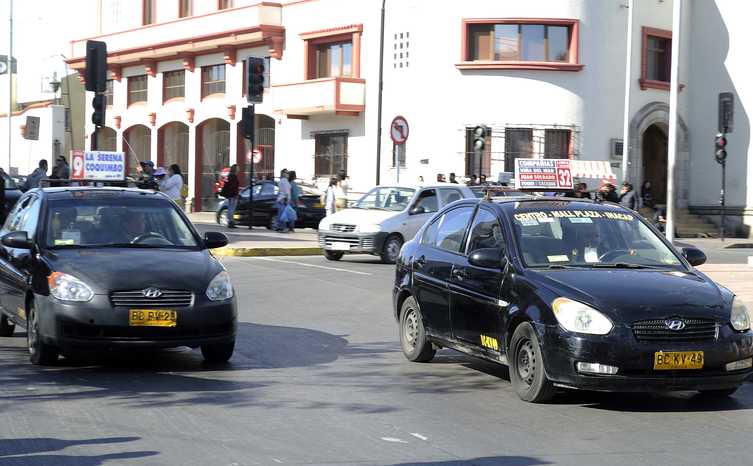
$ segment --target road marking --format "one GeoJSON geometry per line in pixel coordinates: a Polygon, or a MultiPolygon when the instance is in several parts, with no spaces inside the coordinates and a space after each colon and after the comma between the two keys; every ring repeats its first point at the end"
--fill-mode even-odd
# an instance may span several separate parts
{"type": "Polygon", "coordinates": [[[401,443],[406,444],[409,443],[405,441],[397,438],[387,437],[382,437],[381,440],[388,442],[397,443],[401,443]]]}
{"type": "Polygon", "coordinates": [[[371,273],[332,267],[330,267],[294,261],[284,260],[266,257],[257,257],[256,260],[260,260],[264,261],[275,262],[290,264],[322,269],[349,273],[361,275],[372,275],[371,273]]]}
{"type": "Polygon", "coordinates": [[[428,441],[429,440],[428,437],[422,435],[418,433],[411,433],[411,435],[419,439],[424,441],[428,441]]]}

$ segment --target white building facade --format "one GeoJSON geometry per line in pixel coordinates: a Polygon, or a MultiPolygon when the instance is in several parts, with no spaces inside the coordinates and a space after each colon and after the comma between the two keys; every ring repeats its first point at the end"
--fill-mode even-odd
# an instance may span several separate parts
{"type": "MultiPolygon", "coordinates": [[[[411,132],[401,154],[400,182],[430,181],[442,174],[495,176],[510,169],[516,156],[608,161],[621,178],[627,24],[632,13],[633,30],[627,178],[637,186],[649,180],[659,203],[666,201],[667,142],[672,1],[636,0],[631,13],[623,0],[592,0],[501,2],[474,0],[464,2],[386,1],[384,41],[382,119],[378,122],[381,0],[292,0],[287,2],[158,0],[94,0],[101,10],[101,35],[93,38],[107,42],[112,79],[107,124],[98,139],[100,148],[127,151],[131,170],[138,160],[150,159],[161,165],[178,163],[186,173],[193,209],[212,209],[216,203],[212,187],[221,169],[235,162],[247,171],[247,144],[238,131],[242,108],[246,105],[243,60],[249,56],[271,56],[271,86],[257,107],[257,143],[264,156],[255,171],[269,177],[283,168],[295,169],[299,178],[324,182],[340,170],[346,170],[356,191],[365,191],[375,184],[398,181],[389,132],[391,120],[399,114],[408,120],[411,132]],[[470,129],[481,124],[492,129],[481,160],[473,156],[470,129]],[[377,167],[377,146],[382,158],[377,167]]],[[[728,203],[741,233],[746,233],[744,215],[750,218],[753,194],[747,187],[753,173],[746,108],[750,78],[742,48],[751,36],[740,21],[742,6],[733,0],[685,3],[682,40],[680,114],[676,193],[678,206],[714,216],[719,184],[713,153],[717,92],[736,92],[737,123],[730,139],[728,203]]],[[[81,70],[86,45],[84,39],[73,41],[70,65],[81,70]]]]}

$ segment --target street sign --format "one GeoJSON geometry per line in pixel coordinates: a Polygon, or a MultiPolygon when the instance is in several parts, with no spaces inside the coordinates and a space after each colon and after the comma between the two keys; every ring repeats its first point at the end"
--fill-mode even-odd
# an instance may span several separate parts
{"type": "Polygon", "coordinates": [[[261,162],[262,160],[262,153],[260,150],[256,149],[252,151],[253,157],[252,157],[254,165],[255,164],[257,164],[261,162]]]}
{"type": "Polygon", "coordinates": [[[409,132],[409,128],[407,120],[401,116],[396,116],[392,121],[390,128],[390,134],[391,138],[395,144],[404,144],[408,138],[409,132]]]}
{"type": "Polygon", "coordinates": [[[95,180],[99,181],[112,180],[121,180],[125,179],[125,157],[123,152],[95,151],[87,151],[73,150],[71,153],[71,160],[72,168],[71,179],[80,180],[95,180]]]}
{"type": "Polygon", "coordinates": [[[26,125],[25,125],[23,137],[28,140],[39,140],[39,135],[40,117],[36,116],[27,116],[26,119],[26,125]]]}
{"type": "Polygon", "coordinates": [[[718,133],[729,133],[733,132],[734,108],[734,94],[730,92],[719,93],[718,114],[718,133]]]}
{"type": "Polygon", "coordinates": [[[517,158],[515,161],[515,176],[518,188],[523,189],[539,189],[543,190],[560,189],[573,189],[573,182],[571,160],[567,159],[529,159],[517,158]]]}

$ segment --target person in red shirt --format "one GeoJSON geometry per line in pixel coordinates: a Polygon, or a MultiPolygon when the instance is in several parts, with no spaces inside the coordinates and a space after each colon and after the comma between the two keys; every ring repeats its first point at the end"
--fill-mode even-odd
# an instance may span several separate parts
{"type": "Polygon", "coordinates": [[[234,215],[238,202],[239,190],[239,181],[237,175],[238,169],[237,165],[231,165],[229,173],[220,193],[220,195],[227,199],[227,220],[228,228],[235,228],[234,215]]]}

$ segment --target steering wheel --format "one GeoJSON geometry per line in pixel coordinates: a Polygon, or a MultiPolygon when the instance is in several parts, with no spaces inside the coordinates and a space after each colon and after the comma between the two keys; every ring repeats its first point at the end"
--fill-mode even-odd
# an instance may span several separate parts
{"type": "Polygon", "coordinates": [[[152,238],[160,239],[170,244],[173,244],[162,235],[158,233],[153,232],[149,232],[138,236],[131,241],[131,244],[136,244],[140,243],[145,240],[152,238]]]}
{"type": "Polygon", "coordinates": [[[613,259],[622,255],[630,255],[629,251],[625,249],[617,249],[608,251],[603,254],[598,258],[600,262],[607,262],[612,259],[613,259]]]}

